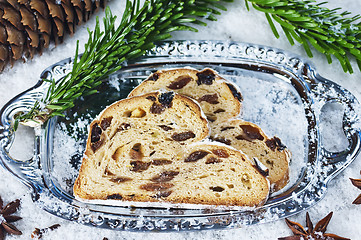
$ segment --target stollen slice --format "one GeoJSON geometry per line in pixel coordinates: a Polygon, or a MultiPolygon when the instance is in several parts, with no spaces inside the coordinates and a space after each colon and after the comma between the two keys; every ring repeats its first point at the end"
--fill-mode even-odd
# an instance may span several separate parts
{"type": "Polygon", "coordinates": [[[221,122],[239,115],[241,111],[242,96],[237,87],[232,82],[227,81],[217,74],[214,70],[207,68],[200,71],[190,68],[179,68],[181,69],[159,70],[151,75],[133,90],[129,95],[129,97],[143,94],[149,92],[155,91],[160,89],[164,89],[168,91],[173,91],[183,95],[191,97],[199,103],[209,122],[221,122]]]}
{"type": "MultiPolygon", "coordinates": [[[[208,124],[199,107],[194,101],[186,97],[169,92],[165,93],[156,92],[137,97],[129,98],[119,101],[106,108],[97,119],[90,124],[90,130],[82,163],[79,174],[74,186],[75,195],[85,199],[105,199],[109,197],[109,190],[122,182],[126,182],[130,179],[137,181],[145,178],[145,171],[150,167],[152,159],[167,159],[183,149],[183,145],[200,141],[208,136],[209,132],[208,124]]],[[[152,174],[160,173],[160,168],[158,170],[152,174]]]]}
{"type": "Polygon", "coordinates": [[[178,204],[192,204],[238,206],[257,206],[262,204],[266,201],[269,191],[268,181],[247,159],[243,154],[223,144],[209,144],[200,142],[208,137],[209,131],[207,122],[197,103],[187,97],[169,92],[155,92],[122,100],[113,104],[104,110],[97,119],[91,123],[86,149],[79,175],[74,185],[74,194],[77,198],[105,200],[109,199],[136,202],[164,202],[178,204]]]}

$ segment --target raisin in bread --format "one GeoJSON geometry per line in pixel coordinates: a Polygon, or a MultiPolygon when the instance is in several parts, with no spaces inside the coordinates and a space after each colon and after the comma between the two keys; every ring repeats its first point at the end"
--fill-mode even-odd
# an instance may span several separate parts
{"type": "Polygon", "coordinates": [[[207,68],[201,71],[184,67],[183,69],[159,70],[151,75],[148,79],[144,81],[131,92],[128,96],[134,96],[162,89],[179,93],[190,97],[198,101],[202,108],[202,109],[210,122],[220,122],[235,117],[240,114],[241,108],[242,97],[236,86],[220,77],[215,71],[207,68]]]}
{"type": "Polygon", "coordinates": [[[216,205],[239,206],[254,206],[263,204],[266,200],[269,193],[268,180],[258,172],[246,158],[238,151],[232,149],[223,144],[219,145],[201,144],[200,141],[208,136],[208,127],[199,107],[194,101],[182,95],[170,95],[170,93],[151,93],[144,95],[122,100],[108,107],[90,126],[90,132],[85,153],[79,175],[74,186],[74,196],[84,199],[113,199],[140,202],[162,202],[216,205]]]}
{"type": "Polygon", "coordinates": [[[283,188],[288,183],[289,177],[289,161],[291,154],[289,150],[282,143],[278,137],[268,138],[262,130],[255,124],[238,119],[234,119],[227,122],[220,123],[216,125],[212,125],[211,139],[224,143],[244,152],[250,159],[256,158],[269,169],[269,178],[272,190],[277,191],[283,188]]]}

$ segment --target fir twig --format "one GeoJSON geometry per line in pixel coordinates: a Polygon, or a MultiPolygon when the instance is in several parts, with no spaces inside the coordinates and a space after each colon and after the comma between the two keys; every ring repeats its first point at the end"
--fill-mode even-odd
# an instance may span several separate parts
{"type": "Polygon", "coordinates": [[[115,26],[115,18],[108,7],[106,10],[105,18],[103,19],[104,31],[100,31],[100,25],[98,17],[94,31],[89,31],[89,38],[82,56],[78,59],[79,41],[76,49],[73,67],[71,72],[58,82],[51,80],[43,80],[50,82],[50,86],[46,95],[40,102],[36,102],[29,112],[16,115],[15,120],[14,129],[16,130],[19,122],[29,125],[38,125],[43,123],[53,116],[62,116],[64,111],[74,106],[74,100],[81,96],[93,94],[97,92],[96,88],[111,74],[119,70],[123,61],[133,59],[142,55],[148,50],[154,47],[154,42],[172,37],[169,33],[182,30],[194,31],[198,30],[188,24],[199,25],[207,25],[198,18],[213,20],[217,19],[213,16],[221,13],[216,9],[225,10],[222,2],[229,2],[233,0],[148,0],[140,7],[140,0],[131,1],[127,0],[125,11],[120,22],[119,26],[115,26]]]}
{"type": "Polygon", "coordinates": [[[357,21],[361,18],[360,14],[349,18],[350,12],[346,12],[338,13],[341,8],[333,9],[329,9],[322,6],[327,2],[318,3],[314,0],[245,0],[246,8],[249,9],[249,5],[252,5],[254,9],[264,12],[272,30],[276,38],[279,38],[279,34],[274,24],[275,22],[279,25],[292,46],[296,41],[302,44],[308,56],[313,57],[311,46],[318,51],[322,53],[326,56],[328,62],[331,63],[332,61],[331,55],[337,58],[345,72],[353,73],[353,69],[349,60],[349,55],[355,58],[359,68],[361,71],[361,23],[357,21]]]}

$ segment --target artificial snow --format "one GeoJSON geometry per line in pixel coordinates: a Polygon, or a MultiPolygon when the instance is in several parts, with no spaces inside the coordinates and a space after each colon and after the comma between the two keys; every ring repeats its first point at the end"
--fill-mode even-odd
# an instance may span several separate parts
{"type": "MultiPolygon", "coordinates": [[[[160,233],[150,232],[145,233],[121,232],[91,227],[61,219],[42,210],[33,203],[29,190],[19,181],[4,169],[0,167],[0,194],[5,204],[17,198],[21,198],[21,209],[14,215],[20,215],[23,219],[14,224],[24,233],[20,236],[7,235],[6,239],[30,239],[31,233],[36,228],[44,228],[59,223],[62,227],[44,234],[43,239],[61,240],[66,239],[88,239],[100,240],[106,237],[110,240],[115,239],[170,239],[174,240],[187,239],[273,239],[293,235],[283,220],[279,220],[269,223],[243,227],[235,229],[184,232],[176,233],[160,233]]],[[[223,12],[216,22],[208,22],[208,27],[199,27],[199,33],[187,32],[174,33],[174,39],[209,39],[247,42],[272,46],[296,53],[307,58],[302,46],[298,45],[291,47],[283,33],[279,39],[275,39],[264,15],[251,8],[249,12],[245,9],[244,1],[237,1],[227,4],[228,12],[223,12]]],[[[314,223],[327,215],[331,211],[335,212],[326,231],[345,237],[353,239],[359,239],[361,235],[361,229],[359,225],[361,206],[350,204],[360,194],[359,190],[351,184],[349,178],[361,178],[361,157],[359,156],[349,167],[329,183],[327,194],[318,204],[308,210],[314,223]]],[[[292,105],[293,101],[292,97],[269,86],[270,95],[262,95],[262,101],[253,102],[249,101],[244,104],[244,115],[249,120],[255,121],[265,130],[268,135],[279,135],[293,152],[293,157],[304,157],[302,135],[292,136],[290,132],[300,133],[304,126],[304,117],[295,122],[295,117],[303,117],[297,104],[292,105]],[[267,105],[276,98],[292,106],[288,111],[267,105]],[[277,124],[270,124],[266,120],[278,115],[283,116],[288,114],[290,122],[285,126],[285,119],[275,119],[277,124]],[[264,121],[254,109],[261,111],[267,116],[264,121]]],[[[80,40],[81,52],[88,35],[85,27],[93,28],[95,24],[95,18],[91,18],[89,22],[79,27],[73,37],[66,37],[64,43],[45,50],[42,56],[36,56],[25,64],[19,61],[11,68],[7,68],[0,76],[0,106],[4,105],[13,97],[32,86],[37,82],[42,71],[51,64],[74,55],[76,40],[80,40]]],[[[356,72],[351,75],[343,73],[342,68],[336,60],[329,66],[324,56],[313,51],[315,56],[312,61],[322,76],[336,82],[349,90],[361,101],[360,81],[361,75],[354,60],[350,61],[356,72]]],[[[347,146],[343,133],[340,129],[340,121],[342,117],[342,109],[336,106],[330,106],[319,109],[327,115],[321,115],[325,123],[321,128],[327,149],[334,151],[341,151],[347,146]]],[[[344,10],[348,10],[355,14],[361,14],[361,2],[357,0],[346,0],[342,1],[330,0],[327,6],[340,7],[344,10]]],[[[19,133],[19,138],[24,138],[23,143],[15,145],[13,151],[18,153],[19,159],[27,159],[29,155],[29,148],[24,147],[32,144],[33,139],[28,137],[29,132],[19,133]]],[[[65,163],[56,162],[53,170],[66,174],[62,177],[57,180],[61,182],[67,178],[72,178],[76,173],[68,164],[69,159],[64,159],[65,163]]],[[[125,2],[113,0],[109,3],[114,15],[121,16],[125,2]]],[[[64,142],[56,142],[56,147],[66,146],[71,144],[79,151],[83,151],[80,145],[70,138],[64,137],[64,142]]],[[[246,99],[251,99],[256,92],[251,91],[249,86],[240,87],[246,99]]],[[[305,225],[305,212],[292,216],[291,220],[305,225]]],[[[298,168],[299,161],[292,161],[291,166],[294,171],[291,175],[291,181],[298,168]]],[[[62,135],[60,126],[56,133],[62,135]]],[[[97,14],[101,17],[105,14],[101,11],[97,14]]]]}

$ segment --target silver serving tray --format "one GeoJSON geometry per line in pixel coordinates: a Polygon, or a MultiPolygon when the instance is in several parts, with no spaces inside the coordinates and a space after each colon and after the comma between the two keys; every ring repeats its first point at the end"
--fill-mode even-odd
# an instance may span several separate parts
{"type": "MultiPolygon", "coordinates": [[[[215,41],[177,41],[173,42],[162,42],[137,61],[125,63],[122,69],[111,77],[113,84],[115,79],[119,84],[115,88],[104,82],[99,93],[76,102],[76,107],[66,112],[67,118],[52,118],[35,136],[34,154],[30,160],[19,160],[12,157],[9,152],[16,134],[12,131],[13,115],[20,111],[28,110],[36,100],[41,98],[49,85],[41,79],[45,78],[59,80],[71,69],[72,59],[66,59],[47,68],[42,74],[38,83],[30,89],[20,94],[7,103],[0,112],[0,162],[2,166],[17,177],[32,190],[32,199],[41,208],[57,216],[89,225],[119,230],[142,231],[171,231],[226,228],[268,222],[296,214],[316,204],[325,196],[329,182],[355,159],[360,150],[360,140],[359,119],[355,111],[360,105],[351,93],[333,82],[321,77],[312,65],[298,56],[278,49],[253,44],[215,41]],[[215,69],[223,76],[242,85],[242,79],[255,79],[254,86],[267,84],[286,93],[293,98],[291,102],[301,108],[305,123],[304,132],[299,147],[302,153],[293,157],[290,167],[291,173],[295,176],[284,191],[272,194],[265,205],[254,209],[230,210],[218,207],[188,209],[170,205],[166,207],[151,207],[118,206],[80,202],[72,196],[71,183],[76,179],[62,179],[54,173],[57,164],[54,152],[59,151],[56,130],[59,126],[81,146],[85,146],[86,128],[80,126],[75,135],[73,131],[77,126],[77,119],[90,119],[100,112],[102,108],[117,100],[126,97],[129,91],[153,71],[158,69],[190,66],[199,69],[210,67],[215,69]],[[345,110],[343,117],[343,130],[348,141],[348,147],[342,152],[329,152],[323,145],[319,127],[322,122],[320,115],[320,107],[330,102],[336,102],[342,105],[345,110]],[[64,185],[63,180],[70,182],[69,186],[64,185]]],[[[61,153],[68,159],[69,168],[79,169],[82,151],[61,153]]],[[[287,104],[291,101],[283,102],[276,98],[272,104],[287,104]]]]}

